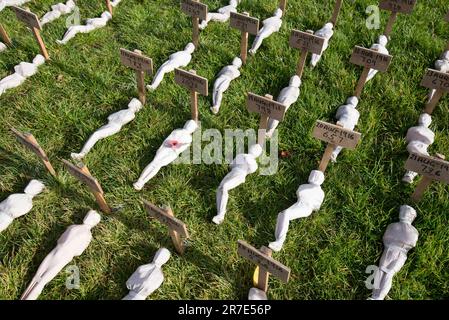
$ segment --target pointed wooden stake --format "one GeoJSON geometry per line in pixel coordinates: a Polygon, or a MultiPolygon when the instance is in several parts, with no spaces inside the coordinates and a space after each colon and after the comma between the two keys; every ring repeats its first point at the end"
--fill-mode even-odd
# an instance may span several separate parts
{"type": "Polygon", "coordinates": [[[110,0],[106,0],[106,5],[107,9],[111,15],[112,17],[113,13],[113,8],[111,4],[110,0]]]}
{"type": "Polygon", "coordinates": [[[208,9],[207,5],[203,4],[198,0],[182,0],[181,4],[181,8],[183,12],[192,17],[193,30],[192,35],[192,41],[197,49],[199,45],[199,23],[200,19],[203,20],[207,20],[208,9]]]}
{"type": "Polygon", "coordinates": [[[178,68],[175,68],[175,82],[180,85],[190,90],[191,110],[192,119],[197,123],[199,119],[198,112],[198,93],[208,97],[208,81],[206,78],[196,75],[196,70],[191,70],[188,72],[178,68]]]}
{"type": "Polygon", "coordinates": [[[334,7],[332,16],[330,20],[334,27],[335,28],[341,9],[343,2],[343,0],[336,0],[335,6],[334,7]]]}
{"type": "Polygon", "coordinates": [[[230,26],[241,31],[241,52],[240,56],[242,60],[243,64],[246,64],[247,58],[248,44],[249,34],[257,35],[259,28],[259,20],[255,18],[249,16],[249,13],[245,12],[241,14],[232,12],[230,18],[230,26]]]}
{"type": "Polygon", "coordinates": [[[280,0],[279,8],[282,10],[283,14],[283,17],[286,13],[287,5],[287,0],[280,0]]]}
{"type": "Polygon", "coordinates": [[[393,29],[394,24],[397,18],[398,13],[409,14],[412,12],[416,4],[416,0],[399,1],[397,0],[381,0],[379,4],[379,9],[390,11],[391,13],[386,26],[384,34],[385,36],[389,37],[393,29]]]}
{"type": "Polygon", "coordinates": [[[12,43],[7,33],[2,24],[0,24],[0,36],[5,44],[8,46],[11,46],[12,44],[12,43]]]}

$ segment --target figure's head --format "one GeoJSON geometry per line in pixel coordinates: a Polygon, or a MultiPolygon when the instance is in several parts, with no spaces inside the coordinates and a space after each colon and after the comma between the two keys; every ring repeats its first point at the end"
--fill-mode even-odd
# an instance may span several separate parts
{"type": "Polygon", "coordinates": [[[39,194],[44,190],[45,186],[41,181],[37,180],[31,180],[27,186],[24,191],[24,193],[30,195],[35,196],[39,194]]]}
{"type": "Polygon", "coordinates": [[[161,268],[169,259],[171,255],[170,251],[169,250],[165,248],[160,248],[156,253],[153,259],[153,263],[158,267],[161,268]]]}
{"type": "Polygon", "coordinates": [[[128,108],[134,112],[138,112],[143,106],[139,99],[133,98],[128,105],[128,108]]]}
{"type": "Polygon", "coordinates": [[[449,61],[449,50],[446,51],[442,54],[441,59],[444,60],[449,61]]]}
{"type": "Polygon", "coordinates": [[[312,170],[309,176],[308,183],[316,185],[321,186],[325,179],[324,173],[322,171],[316,170],[312,170]]]}
{"type": "Polygon", "coordinates": [[[283,13],[282,9],[278,8],[277,8],[274,13],[275,16],[281,18],[283,14],[283,13]]]}
{"type": "Polygon", "coordinates": [[[242,65],[242,61],[239,57],[235,57],[233,60],[232,65],[238,68],[240,68],[242,65]]]}
{"type": "Polygon", "coordinates": [[[385,47],[386,46],[388,42],[388,38],[384,35],[380,35],[378,39],[378,43],[383,46],[385,47]]]}
{"type": "Polygon", "coordinates": [[[91,228],[97,225],[101,220],[101,216],[94,210],[90,210],[86,215],[83,220],[83,224],[90,226],[91,228]]]}
{"type": "Polygon", "coordinates": [[[197,123],[193,120],[189,120],[185,123],[184,128],[184,129],[188,131],[191,135],[198,127],[197,123]]]}
{"type": "Polygon", "coordinates": [[[415,219],[417,215],[417,214],[415,209],[407,205],[403,205],[400,207],[400,211],[399,218],[401,222],[409,223],[411,224],[415,219]]]}
{"type": "Polygon", "coordinates": [[[112,19],[112,15],[107,11],[106,11],[101,14],[101,18],[109,20],[112,19]]]}
{"type": "Polygon", "coordinates": [[[33,60],[33,64],[37,66],[39,66],[45,63],[45,58],[40,54],[38,54],[33,60]]]}
{"type": "Polygon", "coordinates": [[[426,113],[424,113],[420,115],[418,123],[423,126],[427,127],[427,128],[431,125],[432,121],[432,119],[430,115],[426,113]]]}
{"type": "Polygon", "coordinates": [[[357,107],[359,100],[356,96],[351,96],[353,97],[349,97],[346,102],[349,105],[353,106],[355,108],[357,107]]]}
{"type": "Polygon", "coordinates": [[[190,43],[187,44],[184,50],[191,54],[195,51],[195,46],[194,44],[190,42],[190,43]]]}
{"type": "Polygon", "coordinates": [[[249,147],[249,154],[256,158],[257,158],[262,155],[263,150],[261,146],[258,144],[254,144],[249,147]]]}
{"type": "Polygon", "coordinates": [[[323,26],[327,29],[333,29],[334,26],[333,23],[329,22],[327,23],[323,26]]]}
{"type": "Polygon", "coordinates": [[[236,0],[230,0],[229,5],[230,5],[236,8],[238,5],[238,1],[236,0]]]}
{"type": "Polygon", "coordinates": [[[289,84],[290,86],[299,88],[300,87],[302,82],[301,83],[301,78],[299,76],[295,75],[292,77],[291,78],[289,84]]]}

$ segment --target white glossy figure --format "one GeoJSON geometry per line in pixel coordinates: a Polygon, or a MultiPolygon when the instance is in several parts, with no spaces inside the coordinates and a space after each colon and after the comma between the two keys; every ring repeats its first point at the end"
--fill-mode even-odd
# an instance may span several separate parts
{"type": "Polygon", "coordinates": [[[0,0],[0,11],[2,11],[5,7],[12,6],[20,6],[26,3],[32,1],[30,0],[0,0]]]}
{"type": "Polygon", "coordinates": [[[94,210],[90,210],[85,217],[82,225],[70,225],[58,240],[56,247],[48,254],[39,267],[34,277],[22,296],[20,300],[36,300],[44,288],[67,264],[71,262],[73,258],[81,255],[89,245],[92,239],[91,229],[99,223],[102,217],[94,210]]]}
{"type": "Polygon", "coordinates": [[[280,251],[286,239],[290,221],[301,218],[304,218],[309,216],[315,211],[319,210],[324,200],[325,194],[321,187],[322,184],[325,178],[323,172],[314,169],[309,176],[308,183],[300,186],[297,191],[297,196],[298,200],[294,205],[278,214],[275,236],[276,236],[276,241],[270,243],[269,247],[276,252],[280,251]]]}
{"type": "Polygon", "coordinates": [[[128,290],[130,290],[129,294],[121,300],[146,300],[147,297],[161,286],[164,280],[164,275],[161,267],[168,261],[171,255],[169,250],[165,248],[161,248],[156,253],[153,259],[152,263],[140,266],[131,276],[126,283],[128,290]]]}
{"type": "Polygon", "coordinates": [[[104,27],[112,17],[109,12],[106,11],[101,14],[101,17],[97,18],[88,19],[85,25],[80,25],[70,26],[64,35],[62,40],[55,40],[59,44],[66,44],[72,39],[79,33],[88,33],[96,29],[104,27]]]}
{"type": "Polygon", "coordinates": [[[192,58],[192,54],[195,49],[195,45],[189,42],[183,51],[179,51],[169,56],[169,60],[168,60],[163,64],[161,66],[157,71],[152,84],[146,87],[150,90],[155,90],[159,86],[163,79],[166,73],[173,72],[177,68],[183,67],[187,66],[190,62],[192,58]]]}
{"type": "MultiPolygon", "coordinates": [[[[353,96],[348,98],[345,105],[340,106],[338,110],[336,115],[337,123],[343,126],[343,128],[350,130],[354,130],[355,127],[358,123],[360,116],[359,110],[356,110],[359,101],[357,97],[353,96]]],[[[336,162],[336,160],[343,148],[338,145],[334,150],[331,156],[331,161],[336,162]]]]}
{"type": "Polygon", "coordinates": [[[214,84],[213,91],[213,107],[211,107],[211,111],[215,114],[218,113],[222,102],[223,94],[229,87],[232,80],[238,78],[241,74],[239,70],[242,65],[242,60],[237,57],[233,60],[232,64],[225,67],[220,71],[214,84]]]}
{"type": "Polygon", "coordinates": [[[52,10],[44,15],[41,19],[40,22],[42,26],[57,19],[63,15],[65,15],[71,13],[74,9],[76,5],[74,1],[70,0],[65,3],[59,3],[51,6],[52,10]]]}
{"type": "Polygon", "coordinates": [[[7,47],[4,43],[0,42],[0,52],[4,51],[8,48],[7,47]]]}
{"type": "Polygon", "coordinates": [[[221,22],[223,23],[228,21],[232,12],[237,12],[238,1],[236,0],[230,0],[229,5],[223,7],[219,9],[218,8],[218,12],[212,12],[207,14],[207,20],[203,20],[199,26],[201,30],[205,29],[210,21],[214,21],[221,22]]]}
{"type": "MultiPolygon", "coordinates": [[[[389,54],[389,52],[386,46],[388,43],[388,38],[384,35],[380,35],[378,39],[378,43],[373,44],[371,47],[372,50],[375,50],[383,54],[389,54]]],[[[372,69],[369,70],[368,76],[365,83],[366,83],[374,78],[374,77],[378,72],[378,70],[372,69]]]]}
{"type": "MultiPolygon", "coordinates": [[[[286,112],[290,107],[293,104],[298,100],[300,93],[300,87],[302,82],[300,78],[296,75],[290,78],[289,86],[282,89],[276,101],[286,106],[286,112]]],[[[266,135],[267,138],[271,138],[278,125],[279,125],[279,121],[274,119],[270,118],[268,123],[266,135]]]]}
{"type": "Polygon", "coordinates": [[[180,154],[190,147],[192,140],[192,135],[198,127],[197,122],[190,120],[185,123],[184,128],[174,130],[164,141],[158,150],[153,160],[143,171],[138,180],[134,185],[135,190],[141,190],[147,182],[157,174],[161,168],[168,165],[177,159],[180,154]]]}
{"type": "Polygon", "coordinates": [[[137,99],[133,98],[129,104],[127,109],[121,110],[108,116],[108,123],[93,133],[83,147],[80,153],[72,153],[71,157],[76,160],[80,160],[86,156],[89,151],[93,148],[96,143],[100,140],[116,134],[121,130],[123,126],[135,119],[135,115],[143,106],[141,102],[137,99]]]}
{"type": "Polygon", "coordinates": [[[231,164],[231,171],[224,177],[217,190],[216,200],[218,214],[211,220],[217,225],[222,223],[226,213],[226,209],[229,197],[229,191],[244,183],[247,175],[257,172],[258,166],[256,159],[262,154],[262,146],[255,144],[249,148],[249,154],[238,154],[231,164]]]}
{"type": "MultiPolygon", "coordinates": [[[[407,132],[406,141],[408,142],[407,149],[408,153],[416,153],[422,155],[429,156],[428,149],[429,146],[434,143],[435,139],[435,135],[433,131],[429,127],[432,122],[431,116],[426,113],[422,113],[419,118],[419,125],[414,127],[409,128],[407,132]]],[[[415,172],[407,171],[402,180],[407,183],[412,183],[418,174],[415,172]]]]}
{"type": "Polygon", "coordinates": [[[263,40],[270,36],[274,33],[279,31],[282,25],[282,14],[283,14],[282,10],[278,8],[275,12],[273,17],[271,17],[263,21],[263,27],[259,31],[253,43],[252,47],[249,51],[250,55],[255,55],[258,50],[262,44],[263,40]]]}
{"type": "Polygon", "coordinates": [[[407,259],[407,255],[408,251],[416,246],[419,234],[415,227],[411,226],[416,217],[416,211],[411,207],[407,205],[400,206],[400,222],[390,224],[383,236],[384,250],[379,264],[379,268],[377,272],[375,282],[379,285],[378,289],[374,289],[372,295],[371,300],[382,300],[386,297],[392,286],[392,281],[395,274],[401,270],[407,259]]]}
{"type": "Polygon", "coordinates": [[[33,198],[39,194],[44,190],[45,186],[41,181],[37,180],[31,180],[25,189],[23,193],[13,194],[9,196],[4,201],[0,202],[0,232],[4,231],[13,221],[13,220],[22,216],[30,212],[33,206],[33,198]]]}
{"type": "Polygon", "coordinates": [[[249,300],[268,300],[266,293],[262,290],[253,287],[253,288],[250,289],[248,297],[249,300]]]}
{"type": "Polygon", "coordinates": [[[111,5],[112,7],[116,7],[122,0],[113,0],[112,2],[111,0],[111,5]]]}
{"type": "Polygon", "coordinates": [[[322,53],[318,55],[319,54],[312,54],[311,60],[311,64],[314,68],[317,65],[321,58],[324,51],[328,48],[329,42],[334,33],[333,28],[333,24],[331,23],[326,23],[323,28],[322,28],[315,32],[316,37],[317,36],[322,37],[325,39],[322,53]]]}
{"type": "MultiPolygon", "coordinates": [[[[449,51],[445,51],[441,56],[440,59],[435,62],[435,69],[442,72],[447,73],[449,73],[449,51]]],[[[429,94],[429,102],[432,98],[436,91],[435,89],[431,89],[430,93],[429,94]]]]}
{"type": "Polygon", "coordinates": [[[23,83],[27,78],[33,76],[37,71],[39,66],[45,63],[45,58],[39,54],[34,58],[32,63],[22,62],[14,67],[15,73],[12,74],[0,80],[0,96],[7,90],[17,87],[23,83]]]}

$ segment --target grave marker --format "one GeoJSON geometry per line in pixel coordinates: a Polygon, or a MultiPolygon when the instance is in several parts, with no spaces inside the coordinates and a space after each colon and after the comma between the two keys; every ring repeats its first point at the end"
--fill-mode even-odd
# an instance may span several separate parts
{"type": "Polygon", "coordinates": [[[6,45],[11,46],[12,44],[12,43],[6,31],[1,23],[0,24],[0,36],[2,39],[2,40],[6,45]]]}
{"type": "Polygon", "coordinates": [[[397,18],[397,13],[409,14],[412,12],[416,4],[416,0],[381,0],[379,4],[379,8],[383,10],[391,11],[391,12],[384,34],[385,36],[389,37],[392,31],[395,22],[397,18]]]}
{"type": "Polygon", "coordinates": [[[184,13],[192,17],[193,29],[192,41],[196,48],[198,48],[199,42],[199,20],[207,20],[208,6],[199,2],[199,0],[182,0],[181,4],[181,8],[184,13]]]}
{"type": "Polygon", "coordinates": [[[246,65],[248,46],[248,42],[249,34],[257,35],[259,28],[259,19],[255,18],[249,16],[249,13],[243,12],[242,14],[238,13],[231,12],[230,21],[230,26],[241,31],[241,52],[240,56],[244,65],[245,63],[246,65]]]}
{"type": "Polygon", "coordinates": [[[313,34],[313,31],[304,32],[296,30],[292,30],[289,42],[290,46],[300,50],[300,56],[297,68],[296,74],[301,78],[303,73],[308,53],[310,52],[316,54],[322,54],[323,49],[325,41],[324,37],[320,37],[313,34]]]}
{"type": "Polygon", "coordinates": [[[430,115],[432,114],[436,106],[445,93],[449,92],[449,74],[428,68],[423,78],[421,85],[427,88],[434,89],[436,90],[431,100],[427,102],[424,111],[430,115]]]}

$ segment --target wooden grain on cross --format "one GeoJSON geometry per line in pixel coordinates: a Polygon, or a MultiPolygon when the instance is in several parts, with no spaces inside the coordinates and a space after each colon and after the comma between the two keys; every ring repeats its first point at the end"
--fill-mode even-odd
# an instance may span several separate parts
{"type": "Polygon", "coordinates": [[[198,93],[204,96],[208,96],[208,81],[206,78],[196,75],[196,70],[191,70],[188,72],[182,69],[176,68],[175,71],[175,82],[191,91],[191,108],[192,120],[198,122],[198,93]]]}
{"type": "Polygon", "coordinates": [[[199,42],[199,20],[207,20],[208,6],[199,2],[199,0],[181,0],[181,10],[186,14],[192,17],[193,30],[192,37],[192,41],[196,48],[198,48],[199,42]]]}
{"type": "Polygon", "coordinates": [[[318,54],[322,54],[325,42],[325,38],[314,35],[312,31],[303,32],[296,30],[292,30],[289,40],[289,43],[292,48],[300,49],[300,56],[299,61],[297,67],[296,74],[301,78],[303,73],[308,53],[318,54]]]}
{"type": "Polygon", "coordinates": [[[231,12],[230,19],[230,26],[241,31],[241,52],[240,56],[242,60],[243,64],[246,64],[247,57],[248,45],[249,34],[257,35],[259,28],[259,19],[255,18],[249,16],[249,13],[245,12],[241,14],[239,13],[231,12]]]}
{"type": "Polygon", "coordinates": [[[381,0],[379,4],[379,9],[390,11],[391,13],[386,26],[385,30],[384,35],[388,37],[391,33],[395,22],[397,18],[398,13],[409,14],[413,11],[417,1],[415,0],[381,0]]]}
{"type": "Polygon", "coordinates": [[[0,22],[0,36],[2,39],[2,40],[6,45],[11,46],[12,44],[12,43],[9,36],[8,35],[2,24],[0,22]]]}
{"type": "Polygon", "coordinates": [[[427,69],[426,73],[422,80],[421,85],[427,88],[436,90],[431,100],[426,103],[426,106],[424,111],[430,115],[434,112],[435,107],[443,96],[445,94],[449,92],[449,74],[435,70],[431,69],[427,69]]]}

